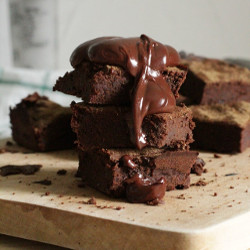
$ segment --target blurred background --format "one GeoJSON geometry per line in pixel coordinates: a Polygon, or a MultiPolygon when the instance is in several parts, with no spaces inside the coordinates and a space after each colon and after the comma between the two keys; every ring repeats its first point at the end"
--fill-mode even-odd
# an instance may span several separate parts
{"type": "Polygon", "coordinates": [[[74,48],[82,42],[100,36],[122,36],[126,37],[137,36],[144,33],[163,43],[170,44],[178,50],[182,50],[210,57],[223,58],[227,57],[234,58],[248,58],[250,54],[250,34],[249,30],[250,18],[250,0],[199,0],[188,0],[184,1],[168,0],[128,0],[124,1],[114,0],[24,0],[0,0],[0,34],[1,38],[0,61],[1,66],[13,66],[46,69],[70,69],[69,57],[74,48]]]}
{"type": "Polygon", "coordinates": [[[4,133],[2,128],[8,128],[8,117],[9,107],[20,101],[26,95],[35,91],[47,95],[67,107],[74,98],[70,96],[52,92],[51,90],[58,76],[62,75],[71,68],[69,58],[76,46],[87,40],[102,36],[122,36],[126,37],[139,36],[143,33],[163,43],[171,45],[179,51],[183,51],[208,57],[221,58],[227,58],[245,61],[250,59],[250,34],[249,30],[250,18],[250,0],[185,0],[181,1],[171,0],[108,0],[104,1],[98,0],[0,0],[0,110],[0,135],[4,133]]]}

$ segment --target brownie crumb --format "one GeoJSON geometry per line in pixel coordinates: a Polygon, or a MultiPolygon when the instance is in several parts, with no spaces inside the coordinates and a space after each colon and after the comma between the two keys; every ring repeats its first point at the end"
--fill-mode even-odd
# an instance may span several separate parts
{"type": "Polygon", "coordinates": [[[214,158],[222,158],[222,156],[218,154],[214,154],[214,158]]]}
{"type": "Polygon", "coordinates": [[[151,201],[147,201],[146,204],[151,206],[155,206],[159,204],[163,204],[163,201],[160,199],[157,198],[151,201]]]}
{"type": "Polygon", "coordinates": [[[206,186],[207,184],[205,181],[201,180],[197,181],[196,183],[192,183],[191,186],[206,186]]]}
{"type": "Polygon", "coordinates": [[[87,202],[87,204],[89,204],[96,205],[97,203],[95,197],[91,197],[87,202]]]}
{"type": "Polygon", "coordinates": [[[214,192],[213,196],[216,197],[217,196],[217,192],[214,192]]]}
{"type": "Polygon", "coordinates": [[[114,208],[116,209],[114,210],[120,210],[124,207],[118,206],[114,208]]]}
{"type": "Polygon", "coordinates": [[[203,173],[207,173],[208,172],[207,168],[204,168],[203,173]]]}
{"type": "Polygon", "coordinates": [[[180,194],[182,195],[179,195],[175,198],[180,199],[186,200],[185,199],[184,194],[180,194]]]}
{"type": "Polygon", "coordinates": [[[16,153],[20,151],[17,150],[4,148],[0,148],[0,154],[3,153],[16,153]]]}
{"type": "Polygon", "coordinates": [[[6,144],[6,146],[13,146],[13,142],[9,141],[7,141],[6,144]]]}
{"type": "Polygon", "coordinates": [[[50,192],[45,192],[45,196],[49,196],[50,194],[50,192]]]}
{"type": "Polygon", "coordinates": [[[195,173],[196,175],[201,176],[204,171],[204,169],[203,169],[205,165],[205,161],[201,158],[198,157],[196,160],[195,164],[193,165],[191,169],[191,173],[195,173]]]}
{"type": "Polygon", "coordinates": [[[239,174],[236,173],[227,173],[229,174],[225,174],[225,176],[234,176],[239,174]]]}
{"type": "Polygon", "coordinates": [[[38,164],[34,164],[32,165],[29,164],[25,165],[7,165],[0,167],[0,175],[3,176],[13,175],[18,174],[31,175],[38,171],[42,166],[43,165],[38,164]]]}
{"type": "Polygon", "coordinates": [[[66,175],[67,171],[68,170],[62,169],[57,171],[57,175],[66,175]]]}
{"type": "Polygon", "coordinates": [[[232,207],[232,205],[228,205],[228,207],[232,207]]]}
{"type": "Polygon", "coordinates": [[[230,189],[234,189],[234,187],[232,186],[230,186],[230,189]]]}
{"type": "Polygon", "coordinates": [[[32,183],[44,185],[48,186],[52,184],[53,183],[49,180],[47,179],[43,179],[45,180],[36,181],[32,183]]]}

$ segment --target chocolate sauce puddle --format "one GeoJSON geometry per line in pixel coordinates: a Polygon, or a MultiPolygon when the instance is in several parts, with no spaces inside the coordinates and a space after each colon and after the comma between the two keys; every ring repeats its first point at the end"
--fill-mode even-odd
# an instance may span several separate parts
{"type": "Polygon", "coordinates": [[[180,59],[177,51],[171,47],[162,44],[144,35],[139,38],[102,37],[84,43],[77,47],[70,58],[71,65],[75,68],[84,61],[102,64],[116,65],[122,67],[127,71],[135,78],[135,82],[131,97],[132,105],[134,142],[139,150],[146,146],[146,139],[141,127],[143,119],[147,115],[157,113],[172,112],[176,104],[174,96],[169,86],[164,79],[163,73],[168,66],[173,66],[179,64],[180,59]]]}

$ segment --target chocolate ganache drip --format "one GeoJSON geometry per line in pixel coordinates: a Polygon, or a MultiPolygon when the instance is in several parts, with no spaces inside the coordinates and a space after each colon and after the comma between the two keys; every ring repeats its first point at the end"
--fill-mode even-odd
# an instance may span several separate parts
{"type": "Polygon", "coordinates": [[[179,64],[180,59],[177,51],[173,48],[167,45],[164,45],[144,35],[139,38],[102,37],[84,43],[77,47],[71,56],[70,60],[73,67],[75,68],[84,61],[102,64],[106,64],[120,66],[130,73],[135,79],[135,83],[131,94],[133,121],[134,123],[134,137],[136,146],[140,149],[146,146],[146,139],[141,127],[143,119],[147,115],[157,113],[172,112],[176,104],[175,98],[169,86],[164,78],[163,72],[165,71],[168,66],[173,66],[179,64]]]}

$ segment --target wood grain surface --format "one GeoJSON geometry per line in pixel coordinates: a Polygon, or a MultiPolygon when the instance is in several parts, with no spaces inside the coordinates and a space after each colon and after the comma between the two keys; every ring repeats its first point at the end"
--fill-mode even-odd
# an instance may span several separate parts
{"type": "MultiPolygon", "coordinates": [[[[0,233],[75,249],[181,249],[246,249],[250,247],[250,148],[241,154],[232,155],[220,154],[218,159],[211,153],[200,153],[201,158],[205,159],[207,172],[201,176],[192,175],[191,180],[192,185],[189,189],[167,192],[164,199],[164,203],[157,206],[150,206],[143,204],[131,204],[122,199],[113,199],[87,187],[79,187],[80,181],[75,175],[78,164],[77,154],[73,151],[64,151],[49,153],[30,153],[14,145],[6,147],[10,150],[19,152],[8,152],[0,154],[0,166],[11,164],[42,164],[40,171],[31,176],[19,175],[0,177],[0,233]],[[48,186],[33,183],[45,179],[51,180],[52,184],[48,186]],[[56,173],[61,169],[67,170],[67,174],[61,176],[56,173]],[[97,204],[87,204],[91,197],[95,197],[97,204]],[[203,181],[206,186],[196,186],[197,181],[203,181]]],[[[0,145],[5,148],[6,141],[1,141],[0,145]]]]}

